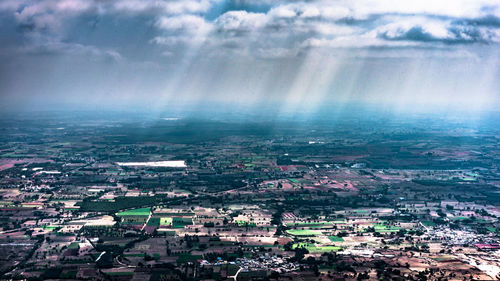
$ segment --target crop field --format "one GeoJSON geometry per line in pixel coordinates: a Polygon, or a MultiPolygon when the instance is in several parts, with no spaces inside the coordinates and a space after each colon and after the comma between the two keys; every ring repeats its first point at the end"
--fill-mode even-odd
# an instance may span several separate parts
{"type": "Polygon", "coordinates": [[[286,226],[293,227],[316,227],[329,226],[333,224],[330,222],[302,222],[300,223],[286,223],[286,226]]]}
{"type": "Polygon", "coordinates": [[[307,243],[297,243],[292,246],[293,249],[300,247],[307,249],[310,253],[319,253],[336,252],[342,249],[341,247],[335,246],[316,246],[315,244],[307,243]]]}
{"type": "Polygon", "coordinates": [[[172,226],[172,221],[173,221],[171,217],[163,217],[161,218],[160,219],[160,226],[172,226]]]}
{"type": "Polygon", "coordinates": [[[287,230],[286,232],[291,235],[298,236],[314,236],[323,234],[318,230],[312,230],[306,229],[308,230],[301,230],[296,229],[292,230],[287,230]]]}
{"type": "Polygon", "coordinates": [[[342,242],[345,240],[341,237],[335,236],[328,236],[329,239],[333,242],[342,242]]]}
{"type": "Polygon", "coordinates": [[[127,197],[115,197],[114,201],[105,200],[93,201],[85,201],[79,202],[75,205],[80,206],[80,211],[101,212],[116,212],[125,209],[132,208],[136,208],[146,206],[151,206],[167,200],[164,195],[156,195],[154,196],[149,196],[127,197]]]}
{"type": "Polygon", "coordinates": [[[147,226],[153,226],[157,227],[161,225],[160,224],[161,219],[159,218],[150,218],[148,222],[147,221],[147,226]]]}
{"type": "Polygon", "coordinates": [[[243,227],[256,227],[256,223],[254,222],[240,221],[236,221],[236,224],[238,224],[238,226],[243,227]]]}
{"type": "Polygon", "coordinates": [[[182,218],[174,217],[172,220],[172,224],[174,228],[184,228],[184,226],[189,225],[191,225],[193,223],[191,218],[182,218]]]}
{"type": "Polygon", "coordinates": [[[199,259],[202,259],[202,256],[198,255],[193,255],[189,253],[183,253],[178,256],[177,262],[180,263],[193,262],[199,259]]]}
{"type": "Polygon", "coordinates": [[[375,231],[378,232],[382,233],[391,232],[398,232],[401,228],[402,227],[391,226],[387,226],[382,224],[378,224],[374,226],[375,231]]]}
{"type": "Polygon", "coordinates": [[[152,208],[138,208],[140,209],[136,209],[119,212],[115,215],[120,216],[149,216],[151,209],[152,208]]]}
{"type": "Polygon", "coordinates": [[[465,128],[472,133],[464,138],[458,135],[465,130],[460,126],[444,134],[439,126],[421,123],[427,129],[420,131],[419,126],[406,127],[395,121],[379,132],[356,118],[346,124],[331,124],[327,119],[316,125],[298,126],[293,120],[277,124],[239,123],[193,120],[158,125],[154,118],[150,121],[138,121],[133,118],[125,123],[85,120],[85,126],[55,120],[43,131],[19,121],[0,120],[1,140],[0,153],[31,154],[37,158],[0,160],[0,280],[222,280],[463,280],[497,280],[499,271],[500,216],[499,128],[465,128]],[[146,161],[163,161],[184,161],[186,167],[149,167],[146,161]],[[53,161],[41,163],[36,159],[47,159],[53,161]],[[468,183],[466,176],[477,179],[468,183]]]}

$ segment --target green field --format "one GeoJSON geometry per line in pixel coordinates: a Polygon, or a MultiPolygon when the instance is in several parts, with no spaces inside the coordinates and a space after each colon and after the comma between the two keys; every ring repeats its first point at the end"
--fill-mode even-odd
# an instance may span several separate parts
{"type": "Polygon", "coordinates": [[[162,195],[149,196],[127,197],[123,196],[117,197],[112,201],[106,200],[86,201],[79,202],[75,205],[80,206],[80,211],[85,212],[117,212],[121,210],[133,208],[137,208],[147,206],[152,206],[160,203],[170,201],[166,196],[162,194],[162,195]]]}
{"type": "Polygon", "coordinates": [[[336,242],[342,242],[345,240],[341,237],[335,236],[329,236],[327,237],[331,240],[329,241],[336,242]]]}
{"type": "Polygon", "coordinates": [[[188,253],[182,253],[184,254],[179,254],[177,261],[177,263],[195,262],[196,260],[201,259],[202,259],[202,256],[198,255],[192,255],[188,253]]]}
{"type": "Polygon", "coordinates": [[[43,226],[43,229],[53,231],[57,230],[61,228],[61,226],[43,226]]]}
{"type": "Polygon", "coordinates": [[[164,217],[160,218],[160,226],[166,226],[164,225],[170,226],[172,225],[172,221],[173,221],[171,217],[164,217]]]}
{"type": "Polygon", "coordinates": [[[140,208],[138,209],[128,210],[116,213],[117,216],[149,216],[151,209],[152,208],[140,208]]]}
{"type": "Polygon", "coordinates": [[[455,220],[465,220],[469,218],[462,216],[461,216],[457,216],[450,219],[455,220]]]}
{"type": "Polygon", "coordinates": [[[330,222],[302,222],[298,223],[286,223],[286,226],[293,227],[319,227],[332,225],[332,223],[330,222]]]}
{"type": "Polygon", "coordinates": [[[130,225],[128,226],[135,225],[142,225],[145,223],[143,222],[135,222],[131,221],[133,222],[122,222],[121,225],[130,225]]]}
{"type": "Polygon", "coordinates": [[[381,224],[378,224],[374,226],[374,230],[377,232],[381,233],[388,232],[397,232],[402,228],[394,226],[389,226],[381,224]]]}
{"type": "Polygon", "coordinates": [[[158,213],[159,216],[163,217],[167,217],[184,216],[193,216],[196,214],[192,213],[185,212],[182,212],[178,213],[158,213]]]}
{"type": "Polygon", "coordinates": [[[156,226],[156,227],[160,226],[160,220],[162,219],[158,218],[150,218],[148,222],[147,221],[147,226],[156,226]]]}
{"type": "Polygon", "coordinates": [[[71,243],[68,247],[68,249],[79,249],[79,244],[78,242],[75,242],[71,243]]]}
{"type": "Polygon", "coordinates": [[[175,231],[162,229],[161,228],[157,230],[159,231],[159,232],[166,235],[167,236],[175,236],[176,234],[176,232],[175,231]]]}
{"type": "Polygon", "coordinates": [[[433,257],[431,259],[439,262],[443,261],[456,260],[457,258],[453,256],[449,255],[441,255],[443,256],[433,257]]]}
{"type": "Polygon", "coordinates": [[[237,226],[244,227],[256,227],[256,223],[255,222],[239,221],[234,221],[239,225],[237,226]]]}
{"type": "Polygon", "coordinates": [[[287,230],[286,232],[291,235],[298,236],[314,236],[323,234],[318,230],[301,230],[295,229],[293,230],[287,230]]]}
{"type": "Polygon", "coordinates": [[[422,224],[425,226],[430,227],[434,227],[436,224],[432,221],[422,221],[422,224]]]}
{"type": "Polygon", "coordinates": [[[293,250],[294,249],[298,247],[302,247],[307,249],[310,253],[316,253],[335,252],[340,250],[343,248],[336,246],[316,246],[315,244],[307,243],[297,243],[292,246],[293,250]]]}
{"type": "Polygon", "coordinates": [[[172,224],[174,228],[184,228],[184,226],[189,225],[193,225],[192,218],[183,218],[175,217],[173,218],[172,219],[172,224]]]}

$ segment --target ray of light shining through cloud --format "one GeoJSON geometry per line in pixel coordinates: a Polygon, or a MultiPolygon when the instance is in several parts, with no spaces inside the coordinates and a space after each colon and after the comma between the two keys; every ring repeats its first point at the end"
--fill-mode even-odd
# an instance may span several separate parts
{"type": "Polygon", "coordinates": [[[161,115],[164,110],[210,107],[232,111],[249,111],[271,105],[275,116],[314,113],[324,107],[341,108],[347,104],[362,104],[396,112],[425,110],[478,112],[497,109],[499,105],[500,81],[499,47],[500,37],[500,4],[495,0],[415,1],[369,0],[347,1],[323,1],[183,0],[155,1],[117,0],[109,1],[87,0],[5,0],[0,3],[0,100],[4,109],[39,110],[58,108],[103,108],[149,110],[161,115]]]}

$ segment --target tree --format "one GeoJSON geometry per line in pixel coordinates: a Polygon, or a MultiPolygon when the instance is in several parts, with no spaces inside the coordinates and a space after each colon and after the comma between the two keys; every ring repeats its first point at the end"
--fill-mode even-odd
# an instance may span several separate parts
{"type": "Polygon", "coordinates": [[[310,252],[304,247],[296,247],[295,250],[295,254],[293,258],[293,260],[300,262],[305,256],[305,254],[307,254],[310,252]]]}

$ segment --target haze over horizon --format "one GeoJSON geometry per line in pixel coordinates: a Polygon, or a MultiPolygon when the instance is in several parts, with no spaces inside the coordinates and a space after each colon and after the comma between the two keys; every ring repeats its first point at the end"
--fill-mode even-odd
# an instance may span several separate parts
{"type": "Polygon", "coordinates": [[[175,107],[178,111],[220,106],[227,111],[250,111],[269,107],[281,114],[315,112],[327,106],[340,107],[353,103],[395,111],[454,111],[477,112],[500,109],[500,3],[496,0],[415,1],[373,0],[346,1],[212,0],[144,1],[134,0],[112,1],[88,0],[5,0],[0,3],[0,103],[4,110],[18,111],[66,108],[97,109],[143,109],[161,112],[175,107]]]}

